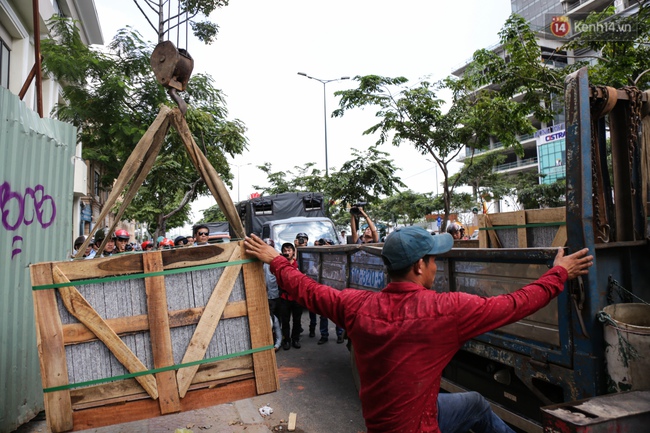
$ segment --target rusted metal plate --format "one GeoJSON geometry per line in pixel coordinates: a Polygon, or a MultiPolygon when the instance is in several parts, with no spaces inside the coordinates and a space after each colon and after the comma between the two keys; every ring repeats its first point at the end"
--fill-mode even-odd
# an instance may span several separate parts
{"type": "Polygon", "coordinates": [[[588,433],[634,433],[647,432],[650,425],[650,391],[633,391],[624,393],[611,394],[578,401],[545,407],[541,408],[542,412],[543,425],[545,433],[571,433],[575,432],[588,433]]]}

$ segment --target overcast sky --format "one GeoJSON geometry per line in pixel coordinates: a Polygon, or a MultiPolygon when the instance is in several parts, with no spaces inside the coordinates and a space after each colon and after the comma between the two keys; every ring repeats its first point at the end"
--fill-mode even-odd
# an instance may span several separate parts
{"type": "MultiPolygon", "coordinates": [[[[422,79],[437,80],[445,77],[471,57],[476,49],[488,47],[498,41],[498,32],[510,13],[510,2],[506,0],[466,0],[444,1],[418,0],[328,0],[230,0],[230,5],[214,12],[211,17],[221,28],[216,42],[208,47],[196,40],[190,40],[188,50],[194,61],[194,72],[208,73],[214,78],[216,87],[225,93],[230,118],[240,119],[247,125],[248,151],[232,161],[235,178],[231,192],[232,200],[244,199],[254,191],[253,185],[266,185],[266,177],[256,166],[270,162],[274,171],[289,170],[312,161],[325,170],[323,84],[296,74],[300,72],[325,80],[346,76],[368,75],[403,76],[414,82],[422,79]]],[[[334,170],[351,158],[350,147],[364,150],[376,142],[376,137],[363,136],[362,132],[376,122],[373,109],[350,111],[342,118],[330,118],[331,113],[339,103],[333,92],[356,87],[357,81],[347,80],[327,84],[327,132],[329,170],[334,170]]],[[[398,174],[411,190],[418,192],[436,192],[436,172],[435,167],[406,143],[399,148],[386,144],[381,149],[389,153],[400,170],[398,174]]],[[[95,0],[105,42],[109,43],[117,29],[130,25],[138,29],[146,40],[154,41],[157,37],[144,20],[132,0],[95,0]]],[[[214,204],[213,198],[198,201],[193,207],[195,221],[202,217],[198,211],[214,204]]]]}

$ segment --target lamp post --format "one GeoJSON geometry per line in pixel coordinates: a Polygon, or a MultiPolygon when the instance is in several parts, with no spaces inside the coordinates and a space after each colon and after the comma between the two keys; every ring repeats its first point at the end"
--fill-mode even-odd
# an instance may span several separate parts
{"type": "Polygon", "coordinates": [[[324,114],[324,127],[325,149],[325,161],[326,177],[328,177],[328,161],[327,138],[327,120],[326,97],[326,84],[330,82],[345,80],[349,79],[351,77],[346,76],[334,79],[326,80],[321,79],[310,76],[303,72],[298,72],[298,76],[299,75],[318,81],[323,84],[323,92],[324,114]]]}
{"type": "Polygon", "coordinates": [[[245,163],[247,164],[242,164],[236,165],[238,164],[232,164],[235,165],[237,168],[237,202],[241,201],[240,200],[240,167],[245,166],[251,165],[251,163],[245,163]]]}

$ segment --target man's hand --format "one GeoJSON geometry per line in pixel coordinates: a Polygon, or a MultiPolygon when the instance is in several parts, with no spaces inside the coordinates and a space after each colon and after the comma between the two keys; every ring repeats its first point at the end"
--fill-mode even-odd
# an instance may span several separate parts
{"type": "Polygon", "coordinates": [[[554,266],[562,266],[567,270],[569,280],[581,275],[584,275],[588,273],[588,268],[593,265],[593,255],[587,255],[589,251],[588,247],[567,256],[564,256],[564,249],[560,247],[554,261],[554,266]]]}
{"type": "Polygon", "coordinates": [[[251,255],[255,257],[261,261],[268,264],[276,257],[281,254],[274,248],[267,244],[261,239],[252,233],[251,237],[246,237],[244,242],[246,253],[251,255]]]}

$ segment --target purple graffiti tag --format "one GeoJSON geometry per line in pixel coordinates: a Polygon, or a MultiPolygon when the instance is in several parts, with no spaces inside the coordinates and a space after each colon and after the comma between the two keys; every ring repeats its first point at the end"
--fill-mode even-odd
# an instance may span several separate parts
{"type": "Polygon", "coordinates": [[[22,241],[24,239],[20,236],[15,236],[13,237],[12,248],[12,261],[14,257],[15,256],[21,252],[23,251],[19,248],[13,248],[14,246],[18,241],[22,241]]]}
{"type": "MultiPolygon", "coordinates": [[[[29,194],[33,199],[34,209],[37,219],[42,227],[43,228],[47,228],[53,223],[56,216],[56,207],[53,199],[50,195],[44,194],[44,186],[39,184],[34,189],[30,188],[26,188],[25,195],[25,199],[29,194]],[[48,221],[44,221],[44,210],[51,210],[48,221]],[[50,203],[49,208],[45,205],[46,201],[50,203]]],[[[26,219],[24,224],[28,225],[33,222],[33,218],[28,223],[26,219]]]]}
{"type": "Polygon", "coordinates": [[[3,227],[7,230],[16,230],[23,224],[27,226],[32,224],[36,218],[42,228],[46,228],[52,225],[56,217],[56,205],[53,198],[45,193],[43,185],[37,185],[33,188],[27,187],[23,196],[18,192],[12,191],[9,183],[5,181],[0,187],[0,213],[3,227]],[[31,197],[31,203],[33,210],[30,216],[26,218],[25,211],[29,197],[31,197]],[[10,217],[13,210],[13,218],[10,217]]]}
{"type": "Polygon", "coordinates": [[[24,213],[24,206],[23,199],[20,194],[12,191],[8,182],[4,182],[0,187],[0,208],[2,212],[2,221],[3,227],[7,230],[15,230],[22,224],[24,213]],[[9,221],[9,216],[11,209],[9,205],[11,200],[17,200],[17,206],[12,207],[18,210],[18,214],[13,225],[9,221]]]}

